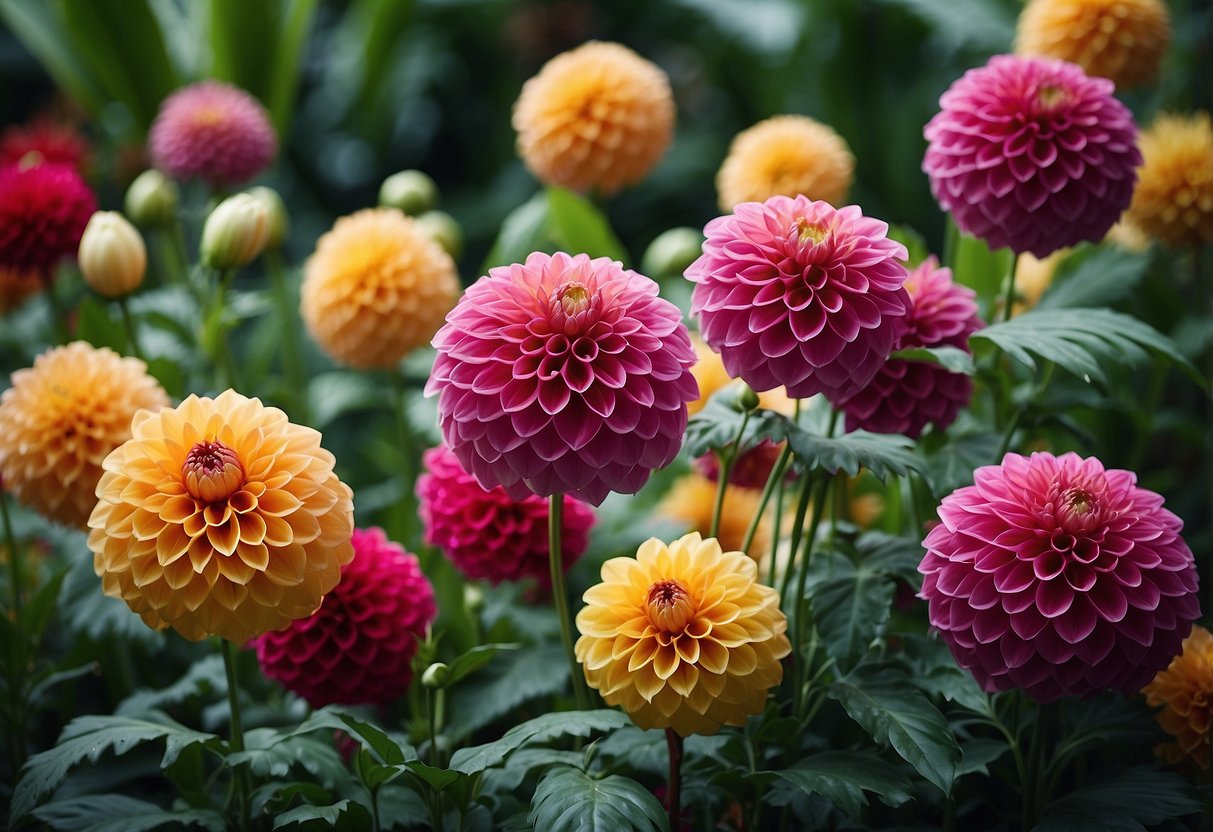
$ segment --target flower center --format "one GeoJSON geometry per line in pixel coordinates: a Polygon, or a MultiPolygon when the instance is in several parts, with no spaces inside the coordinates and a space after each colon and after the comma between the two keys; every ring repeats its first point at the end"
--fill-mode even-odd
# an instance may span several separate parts
{"type": "Polygon", "coordinates": [[[830,230],[822,224],[810,222],[806,217],[799,217],[795,222],[794,227],[799,241],[802,245],[810,243],[814,245],[819,244],[825,240],[830,230]]]}
{"type": "Polygon", "coordinates": [[[695,613],[694,605],[690,595],[680,583],[671,579],[654,583],[648,591],[647,602],[647,612],[650,622],[659,629],[669,633],[681,633],[688,625],[695,613]]]}
{"type": "Polygon", "coordinates": [[[585,286],[577,282],[570,282],[559,289],[557,293],[557,301],[565,314],[571,316],[579,314],[588,310],[590,306],[590,293],[585,286]]]}
{"type": "Polygon", "coordinates": [[[182,473],[187,491],[194,498],[208,503],[224,500],[244,485],[245,472],[241,461],[233,450],[218,440],[209,440],[196,443],[188,453],[182,467],[182,473]]]}
{"type": "Polygon", "coordinates": [[[1065,103],[1069,100],[1069,94],[1064,88],[1050,84],[1045,84],[1040,87],[1037,92],[1037,101],[1044,109],[1051,110],[1065,103]]]}
{"type": "Polygon", "coordinates": [[[1095,497],[1083,488],[1074,487],[1067,490],[1063,497],[1065,506],[1074,514],[1081,516],[1087,514],[1095,508],[1095,497]]]}

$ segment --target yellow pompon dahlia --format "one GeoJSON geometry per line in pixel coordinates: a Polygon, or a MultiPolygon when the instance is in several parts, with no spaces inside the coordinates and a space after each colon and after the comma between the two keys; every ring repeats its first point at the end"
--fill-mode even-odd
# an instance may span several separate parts
{"type": "Polygon", "coordinates": [[[1156,715],[1160,726],[1177,741],[1163,745],[1160,750],[1172,765],[1189,758],[1201,768],[1208,769],[1211,764],[1211,732],[1213,728],[1213,633],[1196,624],[1183,644],[1183,651],[1143,689],[1148,705],[1164,709],[1156,715]]]}
{"type": "Polygon", "coordinates": [[[732,142],[725,160],[716,177],[716,184],[721,210],[730,213],[737,204],[745,202],[764,202],[772,196],[795,197],[802,194],[814,200],[823,200],[835,206],[842,205],[852,182],[855,160],[846,142],[830,127],[806,116],[783,115],[769,118],[739,133],[732,142]]]}
{"type": "Polygon", "coordinates": [[[104,593],[124,600],[152,628],[170,626],[192,641],[215,634],[238,644],[312,614],[340,579],[341,567],[353,559],[352,491],[334,474],[334,457],[321,447],[318,431],[289,423],[284,412],[229,390],[214,399],[191,396],[174,409],[142,413],[133,421],[133,437],[105,458],[88,540],[104,593]]]}
{"type": "Polygon", "coordinates": [[[1213,241],[1213,125],[1207,112],[1192,115],[1162,114],[1139,136],[1143,162],[1138,171],[1139,178],[1126,217],[1135,226],[1150,236],[1170,245],[1191,245],[1213,241]]]}
{"type": "MultiPolygon", "coordinates": [[[[705,535],[709,533],[718,483],[700,473],[692,473],[676,480],[657,507],[657,514],[686,524],[687,528],[705,535]]],[[[726,550],[740,550],[747,530],[761,502],[761,488],[752,488],[730,483],[726,490],[718,530],[719,544],[726,550]]],[[[771,520],[765,516],[759,523],[753,540],[746,553],[757,560],[771,549],[771,520]]]]}
{"type": "Polygon", "coordinates": [[[1087,74],[1108,78],[1119,88],[1128,88],[1152,82],[1158,74],[1160,63],[1171,39],[1171,22],[1166,3],[1161,0],[1030,0],[1019,18],[1015,49],[1018,54],[1056,58],[1079,64],[1087,74]]]}
{"type": "Polygon", "coordinates": [[[65,525],[84,528],[96,502],[95,489],[102,476],[102,463],[107,454],[131,437],[131,419],[142,409],[158,409],[170,405],[169,398],[141,360],[122,357],[113,351],[80,341],[48,350],[37,357],[33,367],[12,374],[12,386],[0,396],[0,477],[19,501],[47,517],[65,525]]]}
{"type": "Polygon", "coordinates": [[[574,647],[589,685],[600,692],[607,704],[621,706],[640,728],[671,728],[681,736],[716,733],[722,725],[743,725],[747,716],[762,712],[769,689],[782,681],[781,659],[790,654],[786,618],[780,610],[778,592],[757,582],[756,563],[741,552],[723,552],[718,540],[691,533],[667,545],[654,538],[641,545],[636,558],[619,557],[602,564],[602,583],[588,589],[576,621],[581,636],[574,647]]]}
{"type": "Polygon", "coordinates": [[[623,45],[607,42],[590,42],[548,60],[540,72],[525,83],[514,108],[512,123],[518,134],[517,150],[528,168],[541,181],[579,191],[597,190],[607,195],[643,179],[658,162],[672,139],[675,109],[668,77],[660,68],[623,45]]]}
{"type": "Polygon", "coordinates": [[[458,298],[460,285],[453,259],[413,219],[394,208],[365,209],[338,219],[332,229],[319,239],[316,250],[306,263],[301,293],[301,315],[312,337],[334,360],[357,369],[391,368],[411,351],[429,342],[458,298]]]}
{"type": "MultiPolygon", "coordinates": [[[[728,375],[720,355],[712,350],[697,334],[692,334],[691,339],[697,358],[696,364],[692,366],[691,371],[699,387],[700,397],[696,400],[688,403],[688,414],[694,415],[703,409],[713,394],[736,381],[728,375]]],[[[790,415],[794,412],[795,401],[787,396],[786,389],[781,386],[758,394],[759,407],[790,415]]]]}

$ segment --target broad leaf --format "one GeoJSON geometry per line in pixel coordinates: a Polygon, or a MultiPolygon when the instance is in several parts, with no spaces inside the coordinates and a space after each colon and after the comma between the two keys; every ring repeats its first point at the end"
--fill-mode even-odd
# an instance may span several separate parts
{"type": "Polygon", "coordinates": [[[560,249],[571,254],[585,253],[593,257],[607,257],[626,264],[628,260],[627,253],[602,212],[587,198],[563,188],[551,186],[547,189],[549,234],[560,249]]]}
{"type": "Polygon", "coordinates": [[[451,758],[451,768],[466,774],[474,774],[503,761],[512,751],[529,744],[548,742],[563,736],[588,736],[593,732],[607,732],[629,725],[630,721],[625,715],[617,711],[604,709],[591,711],[575,711],[550,713],[525,722],[510,729],[501,739],[485,745],[457,750],[451,758]]]}
{"type": "Polygon", "coordinates": [[[894,583],[866,562],[856,563],[843,553],[824,551],[813,559],[808,579],[807,592],[812,604],[814,622],[829,654],[844,672],[854,666],[867,651],[870,644],[882,631],[889,616],[895,588],[894,583]]]}
{"type": "Polygon", "coordinates": [[[465,677],[487,664],[500,652],[516,650],[521,645],[515,644],[486,644],[475,646],[451,661],[448,665],[448,677],[444,687],[452,686],[465,677]]]}
{"type": "Polygon", "coordinates": [[[890,360],[897,359],[935,364],[950,372],[968,375],[974,375],[976,371],[972,356],[969,352],[959,348],[950,346],[938,347],[916,347],[897,350],[890,355],[890,360]]]}
{"type": "Polygon", "coordinates": [[[868,804],[864,792],[876,793],[887,806],[899,806],[911,798],[912,784],[902,771],[869,752],[827,751],[810,756],[786,770],[759,772],[751,776],[765,782],[776,781],[775,789],[792,787],[808,794],[818,794],[827,798],[853,819],[868,804]]]}
{"type": "Polygon", "coordinates": [[[1041,298],[1037,308],[1072,308],[1108,306],[1130,294],[1145,278],[1150,259],[1147,253],[1129,252],[1115,246],[1085,247],[1068,257],[1058,266],[1050,287],[1041,298]]]}
{"type": "Polygon", "coordinates": [[[182,827],[207,829],[213,832],[223,832],[225,825],[223,816],[217,811],[208,809],[166,810],[153,803],[117,794],[102,794],[69,798],[49,803],[33,811],[33,816],[59,832],[145,832],[171,825],[174,829],[182,827]]]}
{"type": "Polygon", "coordinates": [[[1190,784],[1178,774],[1139,766],[1097,774],[1082,787],[1052,803],[1046,810],[1044,819],[1033,828],[1038,832],[1072,832],[1076,830],[1106,830],[1110,832],[1142,832],[1169,819],[1200,813],[1205,807],[1190,784]]]}
{"type": "Polygon", "coordinates": [[[381,385],[377,385],[369,376],[335,371],[316,375],[309,380],[307,394],[312,426],[320,430],[326,429],[337,419],[352,412],[385,408],[390,403],[381,385]]]}
{"type": "Polygon", "coordinates": [[[855,542],[856,557],[859,562],[875,572],[894,578],[898,578],[913,586],[919,585],[922,577],[917,568],[925,554],[919,537],[896,536],[878,531],[869,531],[861,534],[855,542]]]}
{"type": "Polygon", "coordinates": [[[998,463],[997,455],[1003,439],[998,433],[983,432],[948,437],[950,441],[927,455],[926,460],[927,469],[926,476],[932,491],[938,498],[962,486],[972,484],[974,471],[977,467],[998,463]]]}
{"type": "Polygon", "coordinates": [[[629,829],[644,832],[669,829],[666,812],[660,803],[648,789],[631,779],[616,775],[596,778],[574,767],[561,766],[550,769],[540,780],[533,799],[529,819],[534,828],[552,832],[622,832],[629,829]]]}
{"type": "Polygon", "coordinates": [[[151,710],[178,704],[196,695],[225,696],[227,691],[227,683],[222,656],[211,654],[194,663],[185,674],[170,686],[156,691],[145,689],[137,690],[118,705],[115,711],[118,715],[139,716],[151,710]]]}
{"type": "Polygon", "coordinates": [[[906,437],[871,433],[863,430],[858,430],[833,438],[818,435],[789,422],[787,439],[794,455],[795,464],[802,469],[820,468],[832,474],[842,471],[854,476],[864,467],[883,480],[889,475],[905,476],[912,471],[921,471],[924,462],[913,454],[914,443],[906,437]]]}
{"type": "Polygon", "coordinates": [[[372,821],[369,811],[360,803],[347,799],[328,806],[304,805],[288,811],[277,816],[274,821],[273,830],[298,825],[303,829],[325,830],[329,829],[346,830],[370,829],[372,821]]]}
{"type": "Polygon", "coordinates": [[[331,787],[346,774],[342,758],[329,738],[323,740],[311,735],[299,735],[282,738],[276,729],[260,728],[245,732],[245,751],[228,754],[228,766],[248,764],[251,771],[259,777],[286,778],[297,764],[327,786],[331,787]]]}
{"type": "MultiPolygon", "coordinates": [[[[690,419],[685,436],[685,447],[690,457],[697,457],[732,444],[736,439],[745,415],[736,401],[742,387],[738,384],[731,384],[712,395],[702,410],[690,419]]],[[[785,437],[792,423],[782,414],[761,408],[751,412],[747,421],[743,446],[748,447],[764,439],[779,442],[785,437]]]]}
{"type": "Polygon", "coordinates": [[[313,713],[291,733],[281,735],[281,740],[323,729],[345,732],[376,755],[381,763],[388,765],[398,765],[417,758],[416,751],[405,741],[394,738],[374,725],[331,707],[327,707],[313,713]]]}
{"type": "Polygon", "coordinates": [[[521,650],[501,657],[464,684],[449,692],[447,709],[450,716],[447,732],[452,738],[459,739],[504,716],[527,701],[563,691],[568,682],[569,665],[561,646],[555,644],[521,650]]]}

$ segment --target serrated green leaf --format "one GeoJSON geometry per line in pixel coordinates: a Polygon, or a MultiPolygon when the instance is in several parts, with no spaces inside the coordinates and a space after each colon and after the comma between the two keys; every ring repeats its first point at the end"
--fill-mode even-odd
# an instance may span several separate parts
{"type": "Polygon", "coordinates": [[[1042,309],[1098,307],[1108,306],[1130,294],[1145,278],[1150,260],[1149,253],[1130,252],[1115,246],[1087,246],[1065,258],[1058,267],[1051,283],[1036,307],[1042,309]]]}
{"type": "Polygon", "coordinates": [[[645,832],[669,829],[666,811],[649,790],[632,780],[618,775],[595,778],[576,768],[561,765],[546,772],[537,785],[529,818],[531,825],[546,832],[617,832],[630,829],[645,832]]]}
{"type": "Polygon", "coordinates": [[[612,731],[630,724],[630,720],[618,711],[602,709],[591,711],[571,711],[546,714],[513,727],[499,740],[485,745],[458,749],[451,758],[451,768],[466,774],[474,774],[503,761],[511,752],[528,744],[547,742],[563,736],[588,736],[592,733],[612,731]]]}
{"type": "Polygon", "coordinates": [[[876,434],[861,429],[833,438],[818,435],[788,421],[787,440],[792,449],[794,462],[798,467],[807,470],[819,468],[834,474],[842,471],[852,476],[866,468],[883,481],[890,475],[904,476],[913,471],[921,471],[925,463],[913,454],[914,442],[904,436],[876,434]]]}
{"type": "Polygon", "coordinates": [[[194,663],[185,674],[170,686],[156,691],[145,689],[137,690],[118,705],[115,711],[117,715],[136,716],[170,705],[176,705],[195,695],[208,694],[217,697],[226,695],[227,683],[222,656],[211,654],[194,663]]]}
{"type": "Polygon", "coordinates": [[[1191,785],[1180,775],[1142,766],[1097,773],[1083,786],[1049,805],[1041,822],[1034,827],[1035,832],[1072,832],[1076,830],[1108,830],[1112,832],[1142,832],[1169,819],[1197,814],[1206,808],[1191,785]]]}
{"type": "MultiPolygon", "coordinates": [[[[689,420],[684,442],[688,456],[697,457],[732,444],[737,436],[744,414],[736,404],[737,397],[742,389],[739,384],[731,384],[712,395],[703,409],[689,420]]],[[[789,430],[791,423],[787,417],[774,411],[760,408],[750,413],[743,442],[748,447],[765,439],[776,442],[781,441],[789,430]]]]}
{"type": "Polygon", "coordinates": [[[562,647],[558,643],[519,651],[503,656],[467,683],[451,691],[447,706],[450,717],[447,732],[453,739],[460,739],[507,714],[527,701],[563,691],[568,682],[569,666],[562,647]]]}
{"type": "Polygon", "coordinates": [[[585,197],[563,188],[550,185],[547,189],[549,233],[559,248],[571,254],[586,253],[592,258],[607,257],[627,265],[628,259],[626,250],[612,229],[607,219],[594,203],[585,197]]]}
{"type": "Polygon", "coordinates": [[[813,559],[806,589],[813,611],[813,620],[829,655],[836,660],[841,670],[845,672],[855,665],[867,651],[870,644],[881,632],[889,616],[895,588],[894,582],[864,563],[857,564],[840,552],[822,551],[813,559]]]}
{"type": "Polygon", "coordinates": [[[248,764],[251,771],[259,777],[285,778],[289,775],[292,768],[297,765],[310,773],[326,786],[331,788],[345,773],[344,762],[331,741],[325,741],[309,735],[300,735],[283,738],[275,729],[261,728],[245,732],[245,751],[229,753],[227,760],[229,766],[248,764]]]}
{"type": "Polygon", "coordinates": [[[776,789],[785,784],[805,793],[823,795],[849,816],[856,819],[867,802],[864,791],[877,795],[887,806],[899,806],[911,798],[912,784],[902,771],[869,752],[825,751],[811,756],[784,770],[758,772],[750,776],[762,782],[776,782],[776,789]]]}
{"type": "Polygon", "coordinates": [[[919,537],[896,536],[878,531],[866,531],[855,540],[855,551],[857,560],[871,570],[889,577],[899,578],[912,586],[919,585],[922,577],[917,568],[925,553],[919,537]]]}
{"type": "Polygon", "coordinates": [[[485,644],[475,646],[454,659],[448,665],[448,678],[445,687],[451,686],[490,662],[498,653],[516,650],[522,645],[516,644],[485,644]]]}
{"type": "Polygon", "coordinates": [[[60,832],[146,832],[171,824],[175,827],[199,827],[219,832],[225,829],[224,817],[217,811],[205,809],[167,810],[153,803],[117,794],[100,794],[75,797],[52,802],[35,809],[32,815],[60,832]]]}
{"type": "Polygon", "coordinates": [[[967,375],[974,375],[976,370],[971,353],[959,348],[950,346],[938,347],[916,347],[897,350],[889,356],[889,360],[900,360],[924,362],[937,365],[950,372],[967,375]]]}
{"type": "Polygon", "coordinates": [[[996,457],[1003,438],[992,431],[948,437],[949,442],[926,456],[926,477],[934,494],[940,496],[973,482],[973,472],[978,467],[998,463],[996,457]]]}
{"type": "Polygon", "coordinates": [[[911,668],[910,678],[913,684],[930,696],[938,696],[976,713],[990,717],[994,715],[989,695],[982,690],[970,673],[960,668],[941,639],[934,635],[907,634],[902,635],[903,652],[911,668]]]}
{"type": "Polygon", "coordinates": [[[508,765],[489,769],[484,772],[480,787],[480,793],[509,793],[515,791],[523,782],[531,770],[557,765],[580,767],[584,765],[585,752],[546,748],[523,748],[511,754],[508,765]]]}
{"type": "Polygon", "coordinates": [[[274,821],[273,829],[279,829],[298,824],[304,829],[369,829],[371,825],[371,817],[365,806],[355,801],[347,799],[325,806],[304,805],[280,814],[274,821]]]}
{"type": "Polygon", "coordinates": [[[290,733],[280,735],[282,739],[324,729],[345,732],[374,753],[382,764],[391,766],[403,764],[407,761],[417,759],[416,751],[404,740],[390,736],[375,725],[329,706],[315,712],[290,733]]]}

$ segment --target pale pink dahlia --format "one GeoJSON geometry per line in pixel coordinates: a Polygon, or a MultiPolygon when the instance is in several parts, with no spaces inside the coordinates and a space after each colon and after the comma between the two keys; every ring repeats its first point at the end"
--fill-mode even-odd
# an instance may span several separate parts
{"type": "Polygon", "coordinates": [[[742,379],[759,393],[784,385],[790,398],[801,398],[824,392],[831,400],[841,400],[859,390],[873,378],[894,347],[909,301],[904,290],[906,247],[887,238],[888,224],[864,216],[856,205],[835,209],[826,202],[776,196],[763,203],[742,203],[730,214],[713,220],[706,225],[703,253],[686,271],[686,277],[697,284],[692,293],[692,314],[698,315],[702,339],[720,355],[729,376],[742,379]]]}
{"type": "Polygon", "coordinates": [[[923,163],[936,199],[944,210],[951,211],[958,228],[985,241],[992,249],[1006,247],[1042,258],[1056,250],[1085,240],[1100,241],[1130,203],[1141,157],[1136,145],[1137,129],[1129,109],[1113,97],[1114,83],[1104,78],[1087,77],[1079,66],[1061,60],[1004,55],[992,57],[985,67],[969,70],[940,97],[941,109],[923,129],[929,144],[923,163]]]}
{"type": "Polygon", "coordinates": [[[416,558],[388,539],[381,528],[353,530],[354,558],[342,568],[340,583],[324,599],[320,608],[310,617],[293,621],[286,629],[264,634],[254,641],[261,670],[315,707],[331,704],[387,704],[404,694],[411,680],[411,661],[436,613],[433,589],[421,570],[416,558]]]}
{"type": "Polygon", "coordinates": [[[524,263],[493,269],[468,289],[432,342],[438,353],[425,393],[437,394],[440,425],[446,442],[464,467],[487,489],[500,485],[513,499],[569,493],[598,506],[610,491],[635,494],[653,471],[670,463],[679,452],[687,420],[687,402],[697,399],[698,388],[690,369],[696,358],[678,308],[658,295],[658,284],[610,259],[533,252],[524,263]]]}
{"type": "MultiPolygon", "coordinates": [[[[427,451],[423,458],[425,473],[418,479],[417,490],[427,543],[440,549],[466,577],[498,584],[503,581],[535,578],[542,587],[550,586],[548,531],[549,502],[532,494],[520,500],[512,498],[500,487],[485,490],[461,465],[449,448],[440,445],[427,451]]],[[[593,509],[566,494],[564,501],[561,556],[565,570],[580,557],[588,544],[588,532],[595,519],[593,509]]]]}
{"type": "MultiPolygon", "coordinates": [[[[916,440],[929,422],[939,429],[946,428],[969,401],[973,390],[972,380],[964,374],[951,372],[936,364],[898,359],[886,362],[867,386],[841,404],[848,431],[860,429],[881,433],[900,433],[916,440]]],[[[951,346],[968,351],[968,337],[985,324],[980,319],[973,289],[953,282],[951,269],[940,267],[933,255],[912,271],[905,284],[911,304],[897,348],[951,346]]]]}
{"type": "Polygon", "coordinates": [[[277,138],[265,108],[247,92],[234,86],[214,81],[203,81],[180,89],[168,96],[162,103],[149,135],[148,148],[153,165],[173,177],[180,179],[201,178],[214,188],[221,188],[242,184],[250,180],[271,164],[277,152],[277,138]]]}
{"type": "Polygon", "coordinates": [[[918,569],[925,576],[920,596],[929,601],[929,616],[961,666],[968,669],[987,692],[1019,687],[1038,702],[1092,694],[1108,687],[1134,693],[1171,662],[1200,614],[1194,556],[1180,536],[1183,521],[1162,507],[1163,497],[1135,485],[1136,475],[1126,470],[1106,470],[1098,459],[1036,452],[1030,457],[1007,453],[1001,465],[976,469],[974,485],[960,488],[941,502],[940,522],[923,541],[927,552],[918,569]]]}

